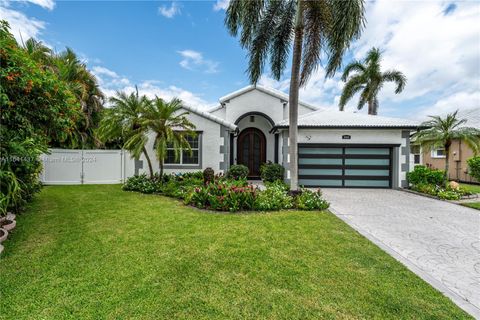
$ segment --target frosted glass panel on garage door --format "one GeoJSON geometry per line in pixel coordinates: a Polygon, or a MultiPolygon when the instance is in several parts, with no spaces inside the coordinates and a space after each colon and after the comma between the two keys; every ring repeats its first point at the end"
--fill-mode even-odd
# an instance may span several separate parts
{"type": "Polygon", "coordinates": [[[373,155],[389,155],[390,153],[390,149],[388,148],[345,148],[345,154],[354,154],[373,155]]]}
{"type": "Polygon", "coordinates": [[[390,165],[390,160],[388,159],[347,159],[349,158],[345,159],[345,164],[348,165],[369,165],[367,166],[375,165],[379,165],[386,166],[390,165]]]}
{"type": "Polygon", "coordinates": [[[309,164],[328,165],[341,165],[342,163],[342,159],[330,158],[301,158],[300,157],[299,162],[300,165],[305,164],[309,164]]]}
{"type": "Polygon", "coordinates": [[[299,153],[304,154],[342,154],[342,148],[299,148],[299,153]]]}

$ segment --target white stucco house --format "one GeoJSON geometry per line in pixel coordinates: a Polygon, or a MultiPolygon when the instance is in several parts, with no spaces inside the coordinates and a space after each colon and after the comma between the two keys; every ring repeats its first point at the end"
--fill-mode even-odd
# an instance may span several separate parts
{"type": "MultiPolygon", "coordinates": [[[[329,111],[300,101],[298,126],[299,184],[303,186],[316,187],[339,187],[352,188],[357,187],[394,188],[407,187],[406,174],[409,170],[409,139],[411,132],[419,126],[416,122],[409,120],[337,111],[329,111]]],[[[183,107],[189,112],[188,119],[195,124],[198,135],[190,141],[194,153],[190,156],[187,152],[176,161],[173,155],[165,160],[165,172],[184,172],[200,170],[210,167],[217,172],[225,172],[232,164],[244,164],[250,169],[250,179],[258,179],[260,165],[267,161],[281,164],[286,170],[285,182],[289,181],[288,96],[281,92],[264,87],[251,85],[229,94],[219,99],[219,105],[209,110],[202,110],[189,106],[183,107]]],[[[135,172],[140,173],[147,171],[145,159],[141,158],[135,165],[135,172]]],[[[158,164],[152,155],[153,167],[158,169],[158,164]]]]}

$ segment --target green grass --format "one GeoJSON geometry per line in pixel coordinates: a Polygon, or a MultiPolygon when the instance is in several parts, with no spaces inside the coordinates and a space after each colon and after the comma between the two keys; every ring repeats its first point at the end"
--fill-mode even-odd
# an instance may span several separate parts
{"type": "Polygon", "coordinates": [[[6,251],[0,261],[0,319],[301,319],[399,319],[464,319],[470,317],[449,300],[329,212],[303,212],[289,211],[268,213],[232,214],[211,213],[184,206],[178,201],[160,196],[123,192],[118,185],[105,186],[66,186],[46,187],[23,215],[18,217],[18,226],[11,238],[5,243],[6,251]]]}
{"type": "Polygon", "coordinates": [[[479,210],[480,210],[480,202],[471,202],[469,203],[460,203],[464,206],[472,208],[479,210]]]}
{"type": "Polygon", "coordinates": [[[480,193],[480,185],[470,184],[461,183],[460,186],[468,191],[475,193],[480,193]]]}

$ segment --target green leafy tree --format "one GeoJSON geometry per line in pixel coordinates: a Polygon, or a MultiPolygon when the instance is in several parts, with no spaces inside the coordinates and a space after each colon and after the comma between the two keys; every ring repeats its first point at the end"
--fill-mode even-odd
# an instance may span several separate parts
{"type": "Polygon", "coordinates": [[[291,49],[293,50],[289,96],[289,122],[291,189],[298,190],[298,156],[297,152],[299,87],[305,85],[311,75],[316,69],[323,54],[327,57],[326,70],[327,77],[332,76],[341,65],[342,58],[351,41],[359,37],[364,23],[364,4],[363,0],[338,1],[328,0],[316,1],[294,0],[279,1],[271,0],[231,0],[226,13],[225,23],[228,29],[233,36],[240,34],[240,45],[249,51],[248,74],[252,83],[256,83],[264,71],[265,61],[270,60],[270,67],[273,77],[278,80],[287,66],[287,62],[291,49]]]}
{"type": "Polygon", "coordinates": [[[19,210],[33,195],[40,187],[38,179],[42,166],[39,156],[46,151],[50,141],[65,141],[74,133],[76,121],[81,117],[81,108],[76,98],[70,90],[69,85],[58,78],[57,74],[48,69],[45,69],[26,52],[23,48],[19,46],[9,29],[8,22],[0,20],[0,159],[0,213],[10,210],[19,210]]]}
{"type": "Polygon", "coordinates": [[[467,121],[467,119],[458,119],[457,116],[458,110],[444,117],[436,116],[430,116],[431,120],[425,121],[420,125],[427,128],[429,128],[418,132],[414,135],[413,140],[427,150],[435,148],[443,148],[445,151],[445,181],[448,180],[450,149],[453,140],[459,140],[463,141],[473,150],[476,155],[480,149],[480,130],[475,128],[463,126],[467,121]]]}
{"type": "Polygon", "coordinates": [[[149,169],[150,177],[153,177],[153,170],[152,163],[146,148],[148,140],[148,128],[142,123],[142,116],[150,102],[145,95],[139,96],[138,90],[129,94],[122,92],[116,92],[115,96],[110,98],[111,108],[106,108],[103,112],[103,117],[100,123],[97,133],[102,142],[106,142],[115,139],[120,139],[124,142],[122,147],[129,151],[137,160],[143,152],[147,161],[149,169]]]}
{"type": "Polygon", "coordinates": [[[396,86],[395,94],[398,94],[402,92],[407,82],[406,78],[400,71],[392,70],[382,72],[380,64],[381,60],[381,54],[380,50],[376,48],[372,48],[367,54],[367,56],[363,62],[355,61],[346,66],[341,79],[346,83],[341,96],[339,104],[340,111],[343,111],[346,104],[356,93],[361,92],[359,101],[357,106],[358,110],[362,109],[367,102],[368,104],[368,114],[373,115],[377,115],[379,106],[378,97],[378,93],[386,82],[395,82],[396,86]],[[352,71],[356,73],[350,77],[349,76],[352,71]]]}
{"type": "Polygon", "coordinates": [[[66,82],[80,103],[83,116],[78,118],[74,134],[69,137],[68,141],[52,141],[52,146],[62,147],[64,146],[74,148],[78,147],[87,148],[91,148],[99,145],[99,141],[95,137],[94,132],[100,120],[100,115],[105,98],[104,94],[100,89],[96,77],[87,69],[86,64],[79,59],[72,49],[68,48],[64,51],[58,54],[55,53],[41,42],[31,38],[24,43],[23,47],[27,54],[40,65],[43,69],[53,71],[61,80],[66,82]]]}
{"type": "MultiPolygon", "coordinates": [[[[186,136],[195,136],[195,126],[187,118],[188,112],[182,110],[182,101],[176,97],[169,102],[157,97],[149,103],[144,114],[142,116],[142,125],[152,131],[154,135],[153,147],[160,166],[160,176],[163,176],[164,168],[164,161],[167,155],[167,146],[172,146],[175,151],[176,160],[180,157],[180,153],[184,150],[192,152],[186,136]]],[[[147,132],[137,132],[126,144],[134,144],[138,141],[143,141],[148,138],[147,132]]]]}

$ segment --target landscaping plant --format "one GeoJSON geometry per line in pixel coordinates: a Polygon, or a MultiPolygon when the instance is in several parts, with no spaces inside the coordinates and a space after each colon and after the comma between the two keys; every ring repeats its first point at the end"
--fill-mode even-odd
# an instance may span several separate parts
{"type": "Polygon", "coordinates": [[[260,168],[261,177],[264,182],[266,182],[283,181],[285,169],[282,165],[268,161],[267,163],[263,164],[260,168]]]}
{"type": "Polygon", "coordinates": [[[301,191],[296,197],[296,207],[301,210],[326,210],[329,206],[328,202],[322,198],[322,194],[320,189],[314,191],[307,189],[301,189],[301,191]]]}
{"type": "Polygon", "coordinates": [[[413,171],[407,173],[407,179],[409,183],[413,185],[428,184],[436,186],[441,186],[445,185],[445,175],[443,170],[433,169],[420,165],[415,166],[413,171]]]}
{"type": "Polygon", "coordinates": [[[209,167],[207,167],[203,172],[203,181],[206,186],[208,184],[214,182],[215,178],[215,174],[213,169],[209,167]]]}
{"type": "Polygon", "coordinates": [[[249,172],[249,168],[244,165],[239,164],[237,165],[232,165],[227,172],[226,176],[228,179],[232,179],[236,180],[241,179],[247,179],[249,172]]]}
{"type": "Polygon", "coordinates": [[[468,171],[470,175],[478,181],[480,181],[480,156],[476,156],[467,160],[468,166],[468,171]]]}
{"type": "Polygon", "coordinates": [[[294,204],[294,198],[288,194],[289,188],[283,181],[278,181],[270,183],[266,183],[266,189],[258,193],[255,202],[254,206],[255,210],[265,211],[276,210],[288,209],[293,208],[294,204]]]}

